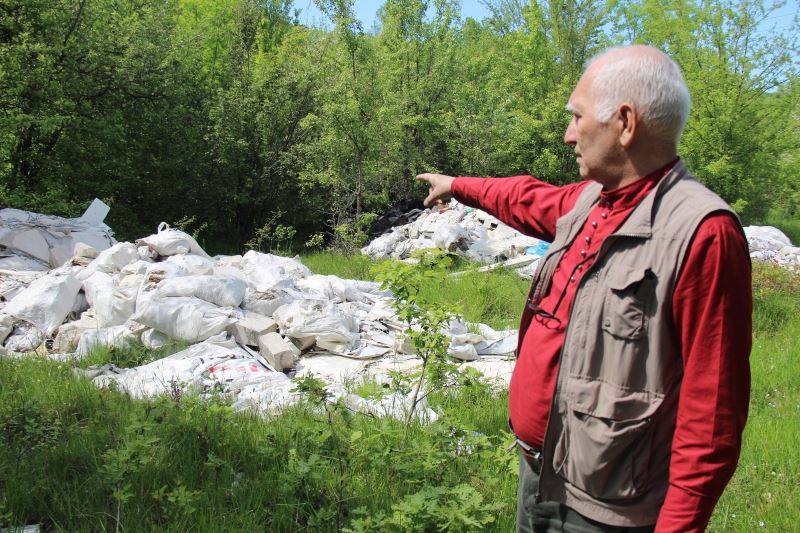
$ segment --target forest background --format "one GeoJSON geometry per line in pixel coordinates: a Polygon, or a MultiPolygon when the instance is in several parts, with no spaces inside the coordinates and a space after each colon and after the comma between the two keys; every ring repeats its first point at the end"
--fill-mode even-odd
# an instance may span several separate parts
{"type": "Polygon", "coordinates": [[[301,244],[313,235],[337,236],[336,228],[353,228],[365,213],[380,213],[393,205],[425,196],[412,177],[426,170],[458,175],[535,175],[558,185],[577,178],[573,152],[562,140],[569,117],[564,105],[588,58],[610,44],[650,43],[669,53],[682,67],[693,98],[692,112],[679,151],[697,176],[734,206],[747,224],[800,218],[800,95],[797,23],[769,26],[780,5],[748,0],[486,0],[489,16],[480,21],[462,17],[458,0],[387,0],[380,8],[374,25],[368,32],[354,14],[352,0],[314,0],[316,7],[330,18],[328,28],[305,27],[290,0],[5,0],[0,7],[0,206],[77,217],[96,196],[113,207],[107,221],[122,241],[151,234],[162,219],[194,232],[211,253],[239,253],[246,242],[261,247],[275,239],[301,244]]]}

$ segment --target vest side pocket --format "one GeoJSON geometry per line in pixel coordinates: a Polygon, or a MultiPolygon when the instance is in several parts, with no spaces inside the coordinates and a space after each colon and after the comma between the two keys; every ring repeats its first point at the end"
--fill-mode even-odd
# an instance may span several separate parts
{"type": "Polygon", "coordinates": [[[565,423],[564,430],[556,444],[553,461],[555,472],[571,484],[597,499],[613,501],[634,498],[642,494],[650,484],[648,477],[654,430],[653,415],[662,402],[662,397],[645,392],[629,391],[601,381],[590,381],[585,378],[574,379],[570,376],[567,411],[564,415],[565,423]]]}

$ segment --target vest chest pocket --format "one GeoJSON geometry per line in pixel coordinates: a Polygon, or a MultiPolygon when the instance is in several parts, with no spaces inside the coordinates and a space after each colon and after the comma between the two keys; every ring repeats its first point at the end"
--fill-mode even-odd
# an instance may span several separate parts
{"type": "Polygon", "coordinates": [[[625,268],[614,268],[607,274],[605,283],[608,288],[603,305],[602,329],[615,337],[623,339],[637,339],[646,336],[647,323],[654,304],[657,279],[653,271],[648,268],[629,269],[625,268]]]}

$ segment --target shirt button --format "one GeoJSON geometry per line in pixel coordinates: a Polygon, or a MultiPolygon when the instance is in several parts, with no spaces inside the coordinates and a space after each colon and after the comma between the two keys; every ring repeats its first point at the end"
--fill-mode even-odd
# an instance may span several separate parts
{"type": "Polygon", "coordinates": [[[585,240],[587,244],[591,242],[591,237],[586,235],[585,240]]]}
{"type": "Polygon", "coordinates": [[[606,219],[608,215],[604,212],[605,213],[601,213],[601,218],[606,219]]]}
{"type": "Polygon", "coordinates": [[[582,257],[586,257],[587,253],[586,250],[581,250],[580,253],[582,257]]]}
{"type": "Polygon", "coordinates": [[[592,227],[593,228],[597,228],[598,225],[596,221],[592,221],[591,225],[592,227]]]}
{"type": "Polygon", "coordinates": [[[575,276],[571,276],[570,278],[570,282],[574,282],[575,280],[575,276]]]}

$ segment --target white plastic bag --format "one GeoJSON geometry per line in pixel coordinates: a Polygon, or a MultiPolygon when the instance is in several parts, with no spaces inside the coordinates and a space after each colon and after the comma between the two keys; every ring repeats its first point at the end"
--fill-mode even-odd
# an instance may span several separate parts
{"type": "Polygon", "coordinates": [[[775,227],[769,226],[746,226],[744,231],[748,241],[750,252],[776,252],[786,246],[791,246],[791,241],[785,234],[775,227]]]}
{"type": "Polygon", "coordinates": [[[136,321],[166,334],[171,338],[193,343],[202,341],[225,330],[227,326],[241,317],[241,311],[230,307],[220,307],[195,297],[160,297],[156,296],[143,300],[139,299],[136,312],[132,318],[136,321]]]}
{"type": "Polygon", "coordinates": [[[295,280],[308,277],[313,273],[296,258],[289,258],[261,253],[250,250],[242,257],[241,267],[250,287],[259,292],[265,292],[278,286],[287,287],[287,282],[291,286],[295,280]]]}
{"type": "Polygon", "coordinates": [[[77,277],[81,280],[86,280],[96,272],[113,273],[119,272],[124,267],[140,259],[139,258],[136,248],[133,244],[125,242],[118,243],[107,249],[102,251],[98,255],[77,277]]]}
{"type": "Polygon", "coordinates": [[[152,328],[149,328],[142,332],[140,339],[142,344],[149,349],[158,349],[166,345],[170,338],[166,334],[152,328]]]}
{"type": "Polygon", "coordinates": [[[35,280],[25,289],[16,295],[3,309],[4,313],[8,314],[31,323],[43,332],[46,336],[50,336],[63,322],[74,306],[76,299],[81,288],[81,282],[72,275],[58,275],[50,274],[35,280]]]}
{"type": "Polygon", "coordinates": [[[165,279],[159,283],[156,290],[159,296],[168,297],[176,296],[195,297],[222,307],[239,307],[245,298],[246,283],[239,278],[228,276],[196,275],[187,276],[165,279]]]}
{"type": "Polygon", "coordinates": [[[143,243],[162,256],[168,256],[191,253],[206,258],[210,258],[206,252],[201,248],[194,238],[182,231],[171,228],[166,222],[162,222],[157,229],[157,233],[141,239],[137,240],[137,244],[143,243]]]}
{"type": "Polygon", "coordinates": [[[183,267],[190,273],[194,275],[208,275],[214,273],[215,264],[214,261],[203,256],[187,253],[188,254],[174,255],[170,256],[165,260],[168,262],[177,264],[183,267]]]}
{"type": "Polygon", "coordinates": [[[282,306],[302,297],[302,293],[298,291],[279,287],[274,288],[263,292],[256,291],[250,288],[246,290],[244,301],[241,306],[244,310],[256,312],[267,317],[271,317],[275,311],[282,306]]]}

